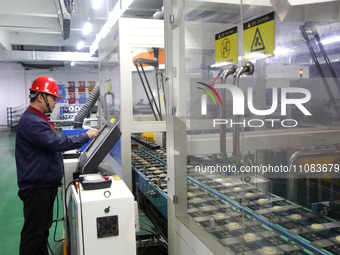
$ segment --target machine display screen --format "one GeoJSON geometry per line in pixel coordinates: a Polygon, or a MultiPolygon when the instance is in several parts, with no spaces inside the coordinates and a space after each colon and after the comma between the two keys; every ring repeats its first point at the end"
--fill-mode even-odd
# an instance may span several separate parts
{"type": "Polygon", "coordinates": [[[97,167],[102,161],[112,148],[117,142],[120,139],[121,133],[118,126],[119,122],[118,118],[111,118],[103,127],[100,133],[96,139],[94,139],[81,155],[80,160],[81,173],[84,174],[90,173],[94,173],[98,172],[97,167]]]}

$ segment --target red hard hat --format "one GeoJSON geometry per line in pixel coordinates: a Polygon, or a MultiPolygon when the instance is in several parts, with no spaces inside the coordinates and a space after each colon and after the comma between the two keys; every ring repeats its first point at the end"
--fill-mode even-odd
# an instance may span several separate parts
{"type": "Polygon", "coordinates": [[[55,80],[47,76],[41,76],[37,78],[36,78],[32,84],[31,88],[28,90],[35,91],[45,93],[52,95],[60,99],[60,98],[58,94],[58,85],[55,80]]]}

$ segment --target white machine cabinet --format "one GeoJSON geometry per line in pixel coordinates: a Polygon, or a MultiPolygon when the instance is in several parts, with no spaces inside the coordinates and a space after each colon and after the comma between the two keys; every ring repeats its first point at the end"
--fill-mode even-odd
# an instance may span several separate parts
{"type": "Polygon", "coordinates": [[[132,255],[136,254],[135,225],[137,216],[136,215],[134,197],[124,181],[113,177],[114,172],[101,165],[102,161],[109,151],[120,138],[119,121],[117,117],[109,120],[102,128],[98,137],[92,141],[90,145],[80,154],[76,152],[64,153],[64,160],[65,177],[64,182],[64,214],[67,218],[64,227],[67,244],[71,251],[71,255],[112,254],[125,255],[132,255]],[[74,185],[74,176],[79,175],[79,187],[77,190],[74,185]],[[90,187],[82,184],[90,181],[90,187]],[[98,183],[105,185],[98,187],[98,183]],[[111,185],[107,184],[111,181],[111,185]]]}
{"type": "Polygon", "coordinates": [[[72,249],[77,251],[76,255],[96,255],[100,254],[131,255],[136,254],[135,229],[135,208],[134,197],[128,188],[122,180],[115,180],[111,177],[112,183],[111,187],[102,189],[92,190],[84,190],[80,183],[78,190],[72,185],[72,220],[74,239],[72,243],[73,247],[72,249]]]}

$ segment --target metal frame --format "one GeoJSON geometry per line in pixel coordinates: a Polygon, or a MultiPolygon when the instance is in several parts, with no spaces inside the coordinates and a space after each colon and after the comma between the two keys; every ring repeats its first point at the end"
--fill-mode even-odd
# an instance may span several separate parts
{"type": "MultiPolygon", "coordinates": [[[[131,154],[131,134],[142,132],[161,132],[165,131],[165,121],[144,121],[136,122],[133,120],[132,97],[133,88],[132,87],[132,72],[137,71],[133,68],[131,53],[133,49],[142,48],[150,48],[155,47],[160,48],[164,48],[164,24],[162,20],[131,19],[132,18],[119,18],[107,36],[99,43],[99,57],[101,61],[110,57],[113,52],[118,52],[117,63],[119,70],[119,83],[120,93],[118,96],[115,92],[116,101],[120,101],[120,128],[122,133],[121,140],[121,150],[122,172],[118,173],[124,180],[128,187],[132,190],[132,177],[131,154]]],[[[105,81],[103,75],[100,75],[101,87],[105,92],[105,81]]],[[[105,159],[104,161],[110,162],[110,159],[105,159]]]]}
{"type": "Polygon", "coordinates": [[[189,255],[194,254],[203,254],[207,255],[220,254],[226,250],[215,251],[220,253],[214,253],[201,241],[203,239],[212,241],[212,246],[219,247],[210,237],[198,229],[197,225],[190,220],[186,213],[187,203],[187,195],[186,185],[187,180],[186,171],[180,171],[186,164],[187,149],[186,138],[186,124],[175,116],[185,116],[185,93],[180,93],[175,88],[176,84],[185,84],[185,75],[183,71],[185,68],[185,63],[180,60],[185,59],[185,50],[181,47],[173,47],[173,45],[184,45],[184,26],[181,24],[183,20],[183,12],[184,0],[175,1],[164,0],[165,16],[165,28],[166,76],[167,100],[168,104],[167,111],[167,148],[169,152],[167,154],[168,176],[168,242],[169,253],[178,255],[183,254],[189,255]],[[177,101],[178,110],[175,114],[172,103],[176,97],[177,101]],[[183,199],[177,199],[179,194],[184,194],[183,199]],[[192,231],[192,228],[196,228],[195,235],[192,231]],[[198,238],[197,233],[201,234],[198,238]],[[176,151],[176,156],[173,152],[176,151]]]}

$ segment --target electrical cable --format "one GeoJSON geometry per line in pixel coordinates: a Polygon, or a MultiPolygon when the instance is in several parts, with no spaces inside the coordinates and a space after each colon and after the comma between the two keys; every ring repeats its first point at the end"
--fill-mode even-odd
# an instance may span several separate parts
{"type": "MultiPolygon", "coordinates": [[[[154,219],[153,215],[150,210],[149,205],[148,205],[146,200],[145,195],[142,195],[142,199],[148,213],[153,224],[157,226],[158,225],[156,220],[154,219]]],[[[168,241],[166,236],[163,232],[163,230],[161,230],[160,233],[162,237],[166,240],[167,243],[168,241]]],[[[162,229],[163,228],[159,225],[158,229],[162,229]]],[[[144,189],[146,184],[147,183],[144,183],[143,188],[144,189]]]]}
{"type": "Polygon", "coordinates": [[[141,255],[145,252],[144,251],[146,248],[145,244],[141,241],[143,240],[140,240],[140,255],[141,255]]]}
{"type": "MultiPolygon", "coordinates": [[[[168,251],[167,243],[168,241],[166,237],[163,233],[163,232],[152,226],[139,217],[142,222],[143,222],[150,227],[158,232],[158,235],[157,233],[153,233],[157,239],[158,241],[156,242],[158,247],[164,251],[168,251]],[[161,240],[162,238],[163,240],[163,241],[161,240]]],[[[157,222],[154,218],[147,203],[144,195],[142,195],[143,203],[145,206],[148,213],[149,214],[154,225],[158,225],[159,227],[161,226],[157,224],[157,222]]],[[[144,245],[144,249],[143,246],[141,243],[141,251],[139,255],[145,254],[148,244],[153,240],[150,240],[149,242],[144,245]]],[[[145,184],[144,182],[143,189],[145,189],[146,182],[145,184]]]]}
{"type": "Polygon", "coordinates": [[[52,250],[48,241],[47,240],[47,244],[49,251],[53,254],[51,255],[55,255],[54,254],[52,250]]]}
{"type": "Polygon", "coordinates": [[[159,230],[155,228],[151,225],[141,218],[140,217],[138,218],[142,221],[147,225],[158,232],[159,233],[161,233],[161,231],[159,231],[159,230]]]}
{"type": "MultiPolygon", "coordinates": [[[[79,187],[78,192],[79,190],[79,195],[80,209],[81,223],[82,235],[84,238],[84,228],[83,223],[84,225],[83,214],[82,202],[81,195],[81,190],[79,187]]],[[[83,254],[85,255],[85,245],[83,240],[82,244],[83,248],[83,254]]]]}
{"type": "Polygon", "coordinates": [[[59,197],[57,193],[57,217],[56,217],[57,219],[55,220],[56,224],[55,225],[54,236],[53,238],[54,242],[58,243],[64,240],[64,238],[60,239],[61,240],[56,240],[56,235],[57,227],[59,219],[59,197]]]}
{"type": "Polygon", "coordinates": [[[139,228],[142,230],[150,233],[154,235],[156,235],[158,234],[144,228],[139,228]]]}
{"type": "Polygon", "coordinates": [[[139,247],[138,246],[137,244],[136,247],[136,254],[139,255],[139,253],[138,248],[141,247],[142,245],[141,240],[136,234],[136,238],[139,243],[139,247]]]}
{"type": "MultiPolygon", "coordinates": [[[[53,220],[52,223],[56,222],[55,223],[54,236],[53,238],[54,242],[59,243],[65,239],[56,240],[56,236],[57,224],[60,219],[59,218],[59,198],[58,193],[56,197],[57,201],[57,211],[56,220],[53,220]]],[[[48,239],[47,242],[48,247],[52,254],[54,254],[51,248],[48,239]]]]}
{"type": "Polygon", "coordinates": [[[67,186],[65,190],[64,198],[65,200],[64,199],[65,205],[65,211],[66,223],[68,234],[68,242],[70,252],[71,250],[71,239],[70,224],[68,216],[67,199],[67,192],[70,186],[78,181],[79,180],[74,180],[70,182],[67,186]]]}
{"type": "Polygon", "coordinates": [[[141,251],[140,255],[142,255],[146,252],[148,245],[154,240],[150,238],[150,240],[145,243],[144,246],[144,250],[141,251]]]}
{"type": "Polygon", "coordinates": [[[157,244],[158,247],[165,252],[166,252],[167,255],[168,253],[168,244],[165,243],[162,239],[158,239],[156,244],[157,244]]]}

